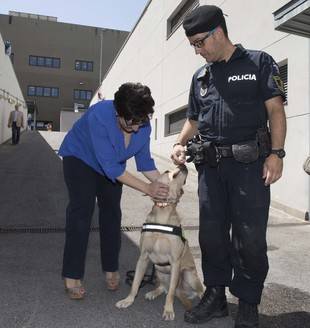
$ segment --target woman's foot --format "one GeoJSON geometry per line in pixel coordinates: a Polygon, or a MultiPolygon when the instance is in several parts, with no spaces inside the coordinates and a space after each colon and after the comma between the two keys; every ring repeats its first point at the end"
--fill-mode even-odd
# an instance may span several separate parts
{"type": "Polygon", "coordinates": [[[106,272],[106,283],[107,289],[111,291],[115,291],[118,290],[120,281],[120,276],[118,271],[114,271],[116,272],[106,272]]]}
{"type": "Polygon", "coordinates": [[[83,286],[82,285],[81,280],[68,278],[64,278],[65,291],[66,291],[69,296],[70,299],[75,300],[80,300],[84,298],[85,294],[85,290],[83,286]]]}

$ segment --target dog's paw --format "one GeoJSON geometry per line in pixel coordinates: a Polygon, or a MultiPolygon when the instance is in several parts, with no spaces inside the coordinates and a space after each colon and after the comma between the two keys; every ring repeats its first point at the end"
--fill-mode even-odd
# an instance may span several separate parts
{"type": "Polygon", "coordinates": [[[152,290],[154,291],[151,291],[145,294],[145,299],[152,301],[153,300],[158,296],[158,292],[157,294],[156,290],[152,290]]]}
{"type": "Polygon", "coordinates": [[[167,321],[170,320],[174,320],[175,316],[175,314],[173,310],[174,309],[168,310],[164,309],[163,316],[162,314],[163,319],[167,321]]]}
{"type": "Polygon", "coordinates": [[[128,296],[128,297],[117,302],[115,305],[117,308],[126,308],[133,304],[134,300],[134,298],[128,296]]]}

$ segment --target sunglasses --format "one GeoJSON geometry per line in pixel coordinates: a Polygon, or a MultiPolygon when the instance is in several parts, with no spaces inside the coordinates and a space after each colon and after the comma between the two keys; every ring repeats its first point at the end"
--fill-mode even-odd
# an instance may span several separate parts
{"type": "Polygon", "coordinates": [[[192,43],[189,44],[195,48],[199,48],[199,49],[203,47],[205,42],[216,30],[216,28],[212,30],[211,30],[207,35],[200,39],[199,39],[192,43]]]}
{"type": "Polygon", "coordinates": [[[139,119],[135,119],[135,118],[128,120],[124,119],[125,123],[127,127],[131,127],[135,125],[142,126],[146,124],[151,120],[153,115],[152,114],[148,114],[145,118],[139,119]]]}

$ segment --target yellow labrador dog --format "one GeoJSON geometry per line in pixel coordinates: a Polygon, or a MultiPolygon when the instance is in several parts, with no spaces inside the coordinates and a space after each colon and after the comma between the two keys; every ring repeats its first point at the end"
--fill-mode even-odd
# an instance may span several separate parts
{"type": "Polygon", "coordinates": [[[185,183],[188,172],[186,166],[182,165],[172,171],[167,171],[161,175],[159,181],[169,185],[169,196],[166,203],[154,201],[154,205],[150,213],[148,214],[146,222],[143,226],[140,242],[140,256],[136,266],[135,274],[131,290],[128,297],[116,303],[117,308],[126,308],[133,304],[149,262],[152,261],[155,265],[158,287],[154,290],[146,293],[145,298],[149,300],[153,300],[164,292],[167,293],[163,316],[164,320],[173,320],[175,316],[173,304],[175,294],[187,309],[191,308],[193,298],[197,297],[201,298],[203,293],[203,287],[198,277],[193,257],[190,251],[188,243],[182,235],[180,218],[176,210],[176,206],[183,192],[182,187],[185,183]]]}

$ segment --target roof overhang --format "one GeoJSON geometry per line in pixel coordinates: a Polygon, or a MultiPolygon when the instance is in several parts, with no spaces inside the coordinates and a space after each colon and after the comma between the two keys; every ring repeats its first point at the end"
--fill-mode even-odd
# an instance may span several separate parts
{"type": "Polygon", "coordinates": [[[282,7],[273,13],[275,22],[275,29],[279,31],[306,37],[310,38],[310,0],[292,0],[282,7]]]}

